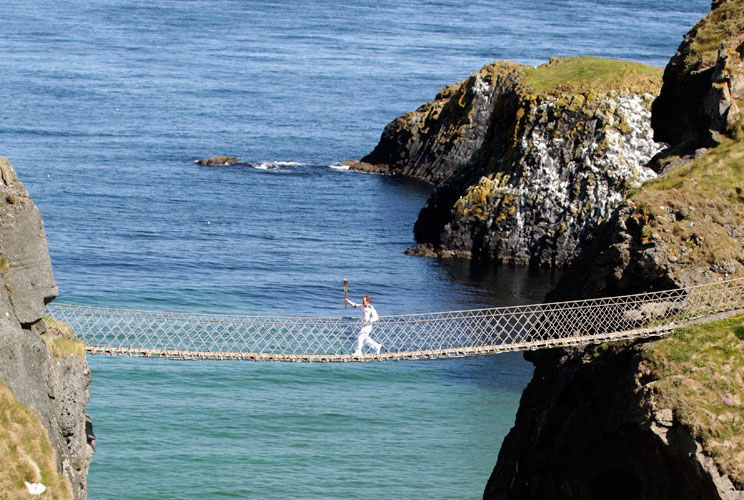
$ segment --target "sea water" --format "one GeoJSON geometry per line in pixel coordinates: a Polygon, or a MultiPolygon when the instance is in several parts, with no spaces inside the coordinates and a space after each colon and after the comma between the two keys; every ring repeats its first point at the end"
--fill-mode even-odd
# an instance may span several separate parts
{"type": "MultiPolygon", "coordinates": [[[[709,1],[453,1],[321,0],[317,1],[183,0],[19,0],[0,4],[0,154],[9,158],[42,213],[61,302],[163,310],[272,315],[351,315],[343,307],[343,277],[348,277],[352,300],[368,292],[381,315],[539,302],[557,277],[553,273],[406,256],[402,250],[414,245],[412,226],[433,187],[425,183],[345,171],[340,163],[372,151],[386,123],[432,99],[439,89],[500,58],[537,66],[551,57],[590,54],[665,66],[691,25],[709,10],[709,1]],[[240,165],[201,168],[194,160],[215,155],[237,155],[240,165]]],[[[533,369],[518,353],[459,360],[326,365],[235,362],[191,362],[88,356],[93,378],[89,407],[97,448],[88,479],[90,499],[335,498],[480,498],[533,369]]]]}

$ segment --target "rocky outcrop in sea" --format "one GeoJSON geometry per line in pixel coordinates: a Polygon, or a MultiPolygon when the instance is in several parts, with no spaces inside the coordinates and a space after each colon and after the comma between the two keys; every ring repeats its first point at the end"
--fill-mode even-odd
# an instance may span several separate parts
{"type": "Polygon", "coordinates": [[[574,261],[584,240],[591,237],[597,226],[608,219],[626,193],[657,174],[645,165],[662,147],[652,139],[650,107],[660,88],[660,70],[639,64],[585,57],[552,60],[538,69],[507,62],[497,62],[483,68],[464,82],[444,88],[434,101],[388,124],[376,149],[353,168],[418,177],[439,184],[416,220],[414,231],[419,246],[409,252],[424,255],[469,257],[510,263],[562,266],[574,261]]]}
{"type": "MultiPolygon", "coordinates": [[[[83,354],[55,355],[50,347],[54,334],[44,319],[45,305],[57,296],[57,287],[54,281],[42,220],[37,209],[7,159],[0,157],[0,272],[3,282],[0,292],[0,382],[8,387],[20,404],[30,409],[46,431],[49,443],[56,454],[56,468],[69,484],[69,492],[74,500],[84,500],[87,495],[86,481],[88,469],[94,450],[94,438],[90,421],[85,411],[88,400],[91,374],[83,354]]],[[[30,460],[31,450],[13,449],[26,460],[30,460]]],[[[69,494],[55,490],[53,498],[70,498],[69,494]]],[[[38,482],[39,478],[28,476],[28,483],[38,482]]]]}
{"type": "Polygon", "coordinates": [[[238,163],[238,158],[233,156],[214,156],[207,158],[202,158],[195,161],[196,164],[203,166],[226,166],[238,163]]]}

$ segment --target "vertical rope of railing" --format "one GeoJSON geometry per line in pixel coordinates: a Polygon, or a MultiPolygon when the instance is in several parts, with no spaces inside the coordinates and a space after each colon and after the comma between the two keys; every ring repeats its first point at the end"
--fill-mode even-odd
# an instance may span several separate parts
{"type": "MultiPolygon", "coordinates": [[[[518,350],[577,344],[663,333],[672,328],[718,314],[744,310],[744,278],[706,285],[618,297],[460,311],[384,316],[374,326],[373,337],[384,345],[384,354],[378,358],[438,357],[518,350]]],[[[359,323],[348,318],[274,317],[185,313],[123,309],[51,303],[46,310],[48,315],[66,323],[84,339],[89,351],[112,354],[233,359],[322,360],[348,360],[352,351],[359,323]]]]}

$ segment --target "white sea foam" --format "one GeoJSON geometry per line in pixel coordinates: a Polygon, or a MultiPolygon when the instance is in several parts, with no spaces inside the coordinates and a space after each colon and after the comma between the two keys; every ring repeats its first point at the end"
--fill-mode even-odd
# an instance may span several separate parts
{"type": "Polygon", "coordinates": [[[276,162],[251,163],[250,162],[250,166],[257,169],[264,170],[270,170],[285,169],[301,167],[306,164],[298,162],[290,161],[274,161],[276,162]]]}
{"type": "Polygon", "coordinates": [[[334,163],[327,166],[332,169],[344,171],[347,171],[351,168],[347,165],[345,165],[338,163],[334,163]]]}

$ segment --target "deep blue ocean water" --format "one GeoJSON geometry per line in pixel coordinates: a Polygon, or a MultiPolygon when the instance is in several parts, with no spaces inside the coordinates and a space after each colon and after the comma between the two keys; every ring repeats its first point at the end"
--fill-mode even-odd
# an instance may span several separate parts
{"type": "MultiPolygon", "coordinates": [[[[372,151],[386,123],[432,99],[439,89],[500,58],[537,66],[555,56],[591,54],[665,66],[691,25],[708,11],[709,1],[580,0],[576,1],[400,1],[76,0],[20,0],[0,4],[0,154],[10,159],[43,215],[61,302],[155,309],[256,314],[344,315],[342,277],[349,277],[352,299],[369,292],[380,314],[435,311],[540,301],[556,277],[549,273],[409,257],[402,251],[413,244],[412,225],[432,188],[428,184],[344,171],[337,164],[372,151]],[[243,164],[221,168],[199,167],[193,160],[220,154],[238,156],[243,164]]],[[[90,499],[335,498],[480,498],[502,440],[513,423],[520,395],[533,370],[518,354],[459,360],[338,365],[160,361],[89,356],[93,377],[89,408],[98,442],[88,481],[90,499]]]]}

